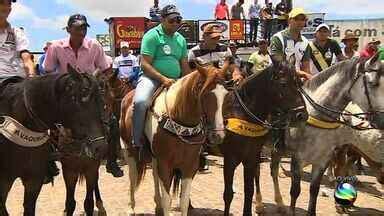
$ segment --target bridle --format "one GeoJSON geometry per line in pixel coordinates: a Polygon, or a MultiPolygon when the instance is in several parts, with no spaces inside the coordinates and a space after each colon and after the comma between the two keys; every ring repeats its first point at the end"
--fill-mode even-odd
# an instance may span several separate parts
{"type": "Polygon", "coordinates": [[[351,95],[351,90],[360,78],[363,77],[364,94],[365,94],[369,107],[368,112],[352,113],[346,111],[342,111],[327,107],[316,102],[306,93],[304,89],[300,87],[299,91],[308,101],[314,109],[325,115],[330,118],[336,122],[343,124],[350,127],[354,129],[360,130],[375,129],[374,127],[365,127],[363,128],[359,126],[355,126],[350,123],[346,120],[346,116],[355,117],[362,120],[365,120],[364,116],[369,116],[370,120],[375,114],[384,112],[380,111],[375,111],[372,104],[371,97],[368,86],[368,82],[366,77],[366,73],[375,72],[378,71],[364,71],[361,66],[359,62],[356,65],[356,73],[350,87],[348,89],[348,95],[351,95]],[[342,121],[336,118],[329,113],[335,114],[341,117],[342,121]]]}
{"type": "MultiPolygon", "coordinates": [[[[246,105],[242,99],[239,93],[239,89],[240,88],[236,87],[232,89],[236,98],[243,110],[251,119],[267,129],[278,130],[284,129],[288,128],[288,127],[290,123],[289,118],[283,117],[281,116],[282,112],[274,112],[279,115],[279,118],[275,121],[271,122],[267,120],[263,120],[254,114],[246,105]]],[[[295,86],[297,90],[300,90],[301,86],[298,76],[294,73],[293,74],[294,78],[295,86]]],[[[276,74],[273,74],[271,79],[274,79],[275,75],[276,74]]],[[[286,113],[284,116],[287,115],[286,113]]],[[[299,108],[294,109],[295,110],[299,108]]]]}
{"type": "MultiPolygon", "coordinates": [[[[24,86],[23,93],[23,101],[27,112],[29,116],[36,126],[39,127],[44,128],[44,130],[48,132],[47,133],[51,134],[52,133],[47,131],[50,130],[56,130],[58,131],[60,135],[65,136],[64,129],[65,129],[63,125],[60,121],[55,121],[53,124],[54,127],[51,126],[39,117],[34,111],[28,100],[27,90],[24,86]]],[[[87,149],[92,145],[97,142],[105,140],[105,136],[98,136],[100,137],[92,138],[92,139],[88,137],[81,139],[73,137],[70,137],[74,144],[75,143],[82,143],[82,151],[84,151],[85,152],[87,156],[91,157],[93,156],[87,149]]],[[[67,75],[68,74],[62,74],[56,81],[67,75]]],[[[50,139],[57,145],[59,145],[57,141],[53,139],[50,139]]],[[[60,110],[60,106],[59,108],[59,112],[57,113],[61,113],[60,110]]],[[[77,100],[75,99],[71,98],[73,99],[71,100],[77,100]]],[[[83,153],[80,153],[80,157],[81,155],[83,153]]],[[[53,92],[53,96],[55,96],[54,94],[53,92]]]]}

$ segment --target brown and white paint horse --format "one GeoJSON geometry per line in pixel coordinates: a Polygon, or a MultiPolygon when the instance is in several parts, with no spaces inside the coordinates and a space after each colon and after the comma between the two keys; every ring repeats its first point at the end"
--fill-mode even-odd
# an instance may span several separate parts
{"type": "MultiPolygon", "coordinates": [[[[156,212],[169,216],[171,200],[170,192],[171,184],[176,172],[181,173],[181,195],[180,206],[182,215],[187,215],[190,198],[191,184],[193,178],[197,171],[199,162],[199,156],[204,140],[204,136],[198,136],[196,140],[192,138],[181,138],[167,131],[160,126],[157,119],[153,113],[157,115],[167,115],[174,121],[187,127],[193,127],[200,124],[203,116],[202,103],[202,98],[209,92],[213,90],[222,78],[221,71],[214,67],[203,68],[197,67],[199,69],[180,79],[167,90],[164,91],[155,99],[152,111],[148,113],[145,126],[145,135],[149,142],[153,153],[152,163],[155,187],[155,194],[156,212]]],[[[144,161],[138,161],[135,153],[131,147],[131,136],[132,124],[131,120],[132,112],[132,101],[133,93],[129,93],[122,101],[122,108],[120,124],[121,136],[122,142],[128,150],[126,157],[129,167],[131,199],[131,207],[133,211],[135,207],[135,193],[143,177],[146,165],[144,161]]]]}

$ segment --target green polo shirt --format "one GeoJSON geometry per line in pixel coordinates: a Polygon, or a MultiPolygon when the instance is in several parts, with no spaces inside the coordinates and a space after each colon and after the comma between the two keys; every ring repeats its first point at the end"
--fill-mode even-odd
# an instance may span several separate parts
{"type": "Polygon", "coordinates": [[[148,31],[143,37],[141,45],[141,54],[151,56],[153,59],[152,66],[163,75],[169,78],[179,78],[181,75],[181,71],[180,60],[187,57],[187,44],[185,39],[180,33],[176,32],[172,36],[168,36],[164,31],[162,24],[159,25],[148,31]]]}
{"type": "Polygon", "coordinates": [[[379,50],[379,60],[384,61],[384,47],[381,47],[379,50]]]}

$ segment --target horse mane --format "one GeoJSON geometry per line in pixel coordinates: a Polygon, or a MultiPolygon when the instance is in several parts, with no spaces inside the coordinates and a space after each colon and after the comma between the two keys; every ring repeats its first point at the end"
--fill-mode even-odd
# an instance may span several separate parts
{"type": "Polygon", "coordinates": [[[170,116],[184,125],[189,126],[194,126],[200,122],[200,118],[195,118],[196,116],[200,116],[201,110],[200,102],[199,93],[202,87],[200,83],[202,75],[196,70],[181,79],[177,81],[181,87],[178,89],[175,100],[175,106],[170,109],[170,116]]]}
{"type": "Polygon", "coordinates": [[[264,69],[261,73],[257,74],[253,74],[249,76],[239,85],[238,89],[240,93],[249,89],[249,90],[253,91],[262,87],[259,83],[266,84],[267,80],[271,78],[274,67],[272,66],[268,66],[268,67],[264,69]],[[259,84],[254,84],[257,83],[259,84]]]}
{"type": "Polygon", "coordinates": [[[359,61],[359,59],[355,58],[354,58],[342,61],[335,64],[315,75],[312,79],[305,82],[304,87],[309,90],[311,91],[315,90],[327,80],[332,76],[338,73],[342,74],[344,78],[344,79],[351,80],[354,74],[355,74],[354,71],[356,70],[353,70],[359,61]],[[344,69],[347,68],[349,69],[344,69]]]}

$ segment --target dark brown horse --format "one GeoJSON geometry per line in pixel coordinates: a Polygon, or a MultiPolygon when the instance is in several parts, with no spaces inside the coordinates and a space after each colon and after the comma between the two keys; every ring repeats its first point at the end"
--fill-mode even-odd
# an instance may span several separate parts
{"type": "MultiPolygon", "coordinates": [[[[167,90],[163,91],[155,100],[153,108],[148,114],[146,125],[145,134],[148,139],[154,154],[153,159],[153,168],[155,187],[155,192],[156,212],[169,216],[170,206],[170,189],[172,181],[177,173],[180,174],[181,182],[181,199],[180,204],[182,215],[187,215],[192,180],[196,173],[198,168],[200,150],[204,141],[204,136],[200,133],[195,134],[191,137],[185,137],[185,134],[180,133],[180,127],[175,128],[176,135],[164,128],[160,120],[155,116],[169,116],[171,120],[163,119],[175,127],[176,123],[195,129],[200,125],[203,114],[201,100],[205,95],[215,87],[221,76],[218,69],[211,67],[207,69],[198,67],[198,70],[180,79],[167,90]]],[[[121,137],[128,149],[129,153],[127,157],[130,169],[131,191],[131,208],[135,207],[134,193],[143,177],[145,166],[142,161],[138,162],[137,158],[131,148],[131,132],[132,128],[131,119],[132,112],[131,105],[133,94],[129,94],[123,99],[120,125],[121,133],[121,137]]]]}
{"type": "MultiPolygon", "coordinates": [[[[223,106],[223,114],[226,127],[226,133],[223,142],[220,147],[224,156],[224,178],[225,188],[223,196],[225,204],[224,215],[230,215],[230,205],[232,201],[234,192],[232,188],[233,182],[234,172],[237,166],[242,162],[244,169],[244,191],[245,195],[244,200],[243,215],[252,215],[252,199],[254,191],[254,181],[259,186],[259,172],[260,154],[263,146],[267,140],[267,131],[287,127],[292,123],[302,122],[307,119],[307,114],[305,108],[304,102],[298,90],[299,83],[294,68],[284,61],[283,63],[268,68],[258,75],[252,75],[245,80],[239,87],[237,87],[226,96],[223,106]],[[271,114],[278,115],[278,121],[270,124],[269,117],[271,114]]],[[[257,186],[256,205],[257,212],[262,212],[261,194],[257,186]]]]}
{"type": "MultiPolygon", "coordinates": [[[[78,179],[78,176],[85,177],[87,185],[87,193],[84,205],[87,215],[93,215],[93,191],[96,199],[96,205],[99,211],[99,214],[106,214],[103,204],[98,183],[100,162],[104,155],[97,156],[84,154],[80,157],[71,152],[68,154],[63,154],[61,161],[63,165],[63,174],[67,189],[66,209],[65,211],[67,215],[72,215],[75,209],[74,194],[76,183],[78,179]]],[[[108,135],[108,161],[111,157],[115,157],[120,138],[117,120],[120,114],[120,102],[126,93],[133,89],[133,88],[128,82],[118,79],[117,74],[112,72],[112,70],[107,70],[102,72],[96,72],[95,75],[101,90],[100,99],[104,99],[103,103],[104,107],[103,119],[108,135]],[[114,123],[117,125],[113,129],[114,123]]],[[[63,140],[71,136],[71,134],[67,134],[67,136],[62,138],[63,140]]],[[[60,143],[63,148],[66,145],[64,140],[64,144],[60,143]]]]}
{"type": "MultiPolygon", "coordinates": [[[[82,142],[87,143],[87,150],[97,155],[101,153],[105,135],[101,119],[101,113],[99,109],[102,105],[99,100],[99,90],[96,80],[91,76],[79,73],[72,68],[68,66],[68,74],[55,74],[24,80],[20,82],[8,84],[2,90],[0,94],[0,112],[1,116],[8,116],[14,119],[30,130],[44,134],[49,129],[56,129],[60,124],[60,128],[72,131],[73,142],[82,142]]],[[[45,143],[39,146],[33,147],[27,147],[29,142],[34,140],[27,138],[26,142],[17,144],[0,135],[0,215],[8,215],[5,205],[8,193],[15,179],[20,177],[23,183],[25,189],[24,198],[24,215],[35,215],[35,211],[36,201],[40,192],[47,169],[47,164],[49,156],[49,143],[45,143]]]]}
{"type": "MultiPolygon", "coordinates": [[[[108,124],[108,160],[116,161],[117,149],[120,144],[120,137],[118,125],[118,121],[120,114],[120,105],[123,97],[134,88],[128,81],[119,79],[116,73],[113,73],[111,69],[103,72],[98,71],[94,74],[98,81],[101,91],[101,95],[104,101],[105,120],[109,119],[104,123],[108,124]],[[114,125],[115,122],[117,126],[114,125]]],[[[95,197],[99,215],[106,213],[101,196],[98,181],[100,162],[101,157],[96,160],[86,160],[78,157],[74,158],[67,157],[64,161],[73,160],[77,162],[72,164],[82,163],[83,170],[87,170],[91,173],[97,174],[96,184],[94,189],[95,197]]],[[[65,129],[65,135],[60,137],[62,142],[59,142],[63,145],[71,142],[71,132],[65,129]]],[[[73,169],[70,165],[72,163],[65,163],[69,165],[68,170],[73,169]]],[[[75,173],[80,171],[75,167],[75,173]]],[[[66,208],[66,214],[71,214],[67,210],[66,208]]],[[[73,199],[67,197],[67,199],[73,199]]]]}

